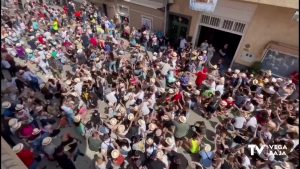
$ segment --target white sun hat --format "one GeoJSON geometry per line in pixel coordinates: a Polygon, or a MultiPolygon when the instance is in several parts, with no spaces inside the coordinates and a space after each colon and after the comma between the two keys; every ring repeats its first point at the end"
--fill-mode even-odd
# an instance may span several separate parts
{"type": "Polygon", "coordinates": [[[116,150],[116,149],[112,151],[111,154],[112,158],[116,159],[117,158],[121,155],[120,154],[119,150],[116,150]]]}
{"type": "Polygon", "coordinates": [[[74,82],[79,83],[80,82],[80,78],[76,78],[75,77],[74,82]]]}
{"type": "Polygon", "coordinates": [[[150,131],[154,131],[157,127],[157,125],[153,123],[150,123],[149,125],[149,129],[150,131]]]}
{"type": "Polygon", "coordinates": [[[226,99],[230,102],[234,101],[235,100],[231,97],[229,97],[226,99]]]}
{"type": "Polygon", "coordinates": [[[125,125],[122,124],[117,127],[117,132],[120,134],[124,133],[125,129],[125,125]]]}
{"type": "Polygon", "coordinates": [[[52,138],[51,137],[47,137],[42,140],[42,145],[47,146],[45,145],[49,145],[52,141],[52,138]]]}
{"type": "Polygon", "coordinates": [[[268,83],[269,81],[268,77],[267,79],[266,77],[263,81],[264,83],[268,83]]]}
{"type": "Polygon", "coordinates": [[[153,140],[152,138],[148,138],[146,141],[146,142],[148,145],[152,145],[154,141],[153,140]]]}
{"type": "Polygon", "coordinates": [[[235,69],[234,72],[235,74],[239,74],[240,72],[240,70],[239,69],[235,69]]]}
{"type": "Polygon", "coordinates": [[[195,90],[195,95],[198,95],[196,96],[200,95],[200,91],[199,90],[195,90]]]}
{"type": "Polygon", "coordinates": [[[206,152],[210,152],[211,150],[211,145],[209,144],[205,144],[204,151],[206,152]]]}
{"type": "Polygon", "coordinates": [[[174,140],[170,137],[167,137],[165,140],[166,143],[170,146],[172,146],[174,144],[174,140]]]}
{"type": "Polygon", "coordinates": [[[139,119],[138,122],[138,123],[140,126],[145,125],[145,121],[143,119],[139,119]]]}
{"type": "Polygon", "coordinates": [[[220,102],[221,107],[222,106],[227,106],[227,102],[223,100],[220,102]]]}
{"type": "Polygon", "coordinates": [[[110,124],[113,126],[115,126],[117,123],[118,122],[116,118],[112,118],[111,120],[110,118],[110,124]]]}
{"type": "Polygon", "coordinates": [[[20,128],[22,123],[20,122],[15,123],[12,127],[12,129],[17,130],[20,128]]]}
{"type": "Polygon", "coordinates": [[[173,94],[174,92],[174,90],[173,89],[169,89],[168,92],[169,94],[173,94]]]}
{"type": "Polygon", "coordinates": [[[2,108],[6,109],[11,107],[11,103],[8,101],[4,101],[2,104],[2,108]]]}
{"type": "Polygon", "coordinates": [[[156,154],[156,156],[158,159],[162,159],[164,155],[164,152],[163,151],[159,149],[156,154]]]}
{"type": "Polygon", "coordinates": [[[186,123],[186,119],[187,120],[185,116],[181,116],[180,115],[179,120],[181,123],[186,123]]]}
{"type": "Polygon", "coordinates": [[[130,113],[129,115],[128,113],[128,120],[132,121],[134,118],[134,114],[130,113]]]}
{"type": "Polygon", "coordinates": [[[71,85],[71,81],[69,80],[67,80],[65,81],[66,85],[71,85]]]}
{"type": "Polygon", "coordinates": [[[18,121],[19,120],[15,118],[11,118],[8,122],[8,125],[11,127],[15,125],[18,121]]]}
{"type": "Polygon", "coordinates": [[[22,151],[24,147],[24,144],[23,143],[19,143],[13,147],[13,151],[16,153],[18,153],[22,151]]]}
{"type": "Polygon", "coordinates": [[[15,108],[15,110],[19,111],[20,110],[21,110],[25,107],[21,104],[17,104],[15,108]]]}

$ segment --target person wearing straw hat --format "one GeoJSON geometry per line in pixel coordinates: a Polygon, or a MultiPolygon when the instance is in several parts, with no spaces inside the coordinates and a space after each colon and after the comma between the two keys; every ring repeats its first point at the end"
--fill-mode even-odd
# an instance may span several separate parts
{"type": "Polygon", "coordinates": [[[35,154],[30,150],[24,148],[24,144],[23,143],[19,143],[12,148],[13,150],[19,158],[25,165],[27,167],[31,169],[35,169],[37,168],[39,163],[35,160],[35,154]]]}
{"type": "Polygon", "coordinates": [[[86,132],[85,129],[85,128],[82,122],[81,121],[81,116],[80,115],[76,115],[74,118],[74,124],[76,131],[79,135],[84,137],[86,132]]]}
{"type": "Polygon", "coordinates": [[[55,150],[57,146],[54,143],[53,145],[52,138],[50,137],[46,137],[42,139],[43,152],[44,152],[46,156],[49,160],[53,160],[53,156],[55,152],[55,150]]]}
{"type": "Polygon", "coordinates": [[[94,131],[90,137],[88,137],[88,144],[91,151],[97,152],[101,151],[101,147],[102,141],[100,137],[100,135],[98,131],[94,131]]]}
{"type": "Polygon", "coordinates": [[[168,115],[170,119],[173,119],[172,121],[175,127],[174,135],[176,140],[176,145],[177,147],[181,147],[183,143],[183,139],[185,139],[185,138],[188,133],[190,129],[190,125],[186,123],[187,121],[186,117],[181,115],[180,117],[179,115],[178,121],[174,120],[173,117],[170,115],[168,115]]]}
{"type": "Polygon", "coordinates": [[[8,120],[14,117],[15,106],[12,105],[11,102],[7,101],[3,101],[5,102],[2,102],[2,108],[4,109],[3,114],[5,120],[8,120]]]}
{"type": "Polygon", "coordinates": [[[112,154],[110,154],[113,160],[112,163],[112,167],[115,168],[120,168],[124,163],[124,167],[128,165],[128,163],[125,159],[125,158],[120,152],[118,149],[114,149],[111,153],[112,154]]]}
{"type": "Polygon", "coordinates": [[[204,144],[204,147],[202,151],[201,149],[200,155],[201,157],[200,164],[202,164],[202,166],[207,168],[211,167],[213,163],[214,154],[215,153],[211,151],[211,145],[209,144],[204,144]]]}

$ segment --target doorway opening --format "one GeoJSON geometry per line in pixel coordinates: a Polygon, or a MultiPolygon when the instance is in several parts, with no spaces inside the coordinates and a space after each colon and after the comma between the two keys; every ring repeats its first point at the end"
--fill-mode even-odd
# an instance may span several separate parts
{"type": "Polygon", "coordinates": [[[168,23],[168,36],[170,45],[176,49],[179,45],[180,41],[180,37],[188,38],[187,37],[189,29],[190,23],[191,18],[187,16],[183,16],[175,14],[169,14],[168,23]]]}
{"type": "Polygon", "coordinates": [[[197,46],[198,48],[201,44],[201,43],[207,40],[210,45],[211,43],[213,47],[214,45],[215,51],[213,58],[211,59],[211,63],[213,64],[217,64],[218,60],[222,58],[223,59],[223,64],[224,68],[229,68],[230,66],[239,44],[242,37],[241,35],[231,33],[216,29],[200,25],[198,31],[198,37],[197,46]],[[223,58],[221,56],[218,51],[223,48],[225,44],[228,44],[228,48],[226,54],[227,55],[223,58]]]}

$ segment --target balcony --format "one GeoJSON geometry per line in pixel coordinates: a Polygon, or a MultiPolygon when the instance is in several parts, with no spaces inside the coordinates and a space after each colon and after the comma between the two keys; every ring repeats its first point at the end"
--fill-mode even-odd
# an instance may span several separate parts
{"type": "Polygon", "coordinates": [[[4,169],[27,169],[27,168],[23,163],[17,156],[13,151],[12,149],[2,137],[1,138],[1,168],[4,169]]]}
{"type": "Polygon", "coordinates": [[[189,5],[190,9],[197,11],[209,13],[215,12],[214,11],[218,0],[190,0],[190,1],[189,5]]]}

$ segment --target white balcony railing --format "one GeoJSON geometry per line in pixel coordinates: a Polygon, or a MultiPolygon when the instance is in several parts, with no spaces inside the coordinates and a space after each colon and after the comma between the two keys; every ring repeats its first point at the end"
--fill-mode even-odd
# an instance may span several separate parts
{"type": "Polygon", "coordinates": [[[215,12],[214,11],[218,0],[190,0],[189,7],[190,5],[190,9],[197,11],[209,13],[215,12]]]}

